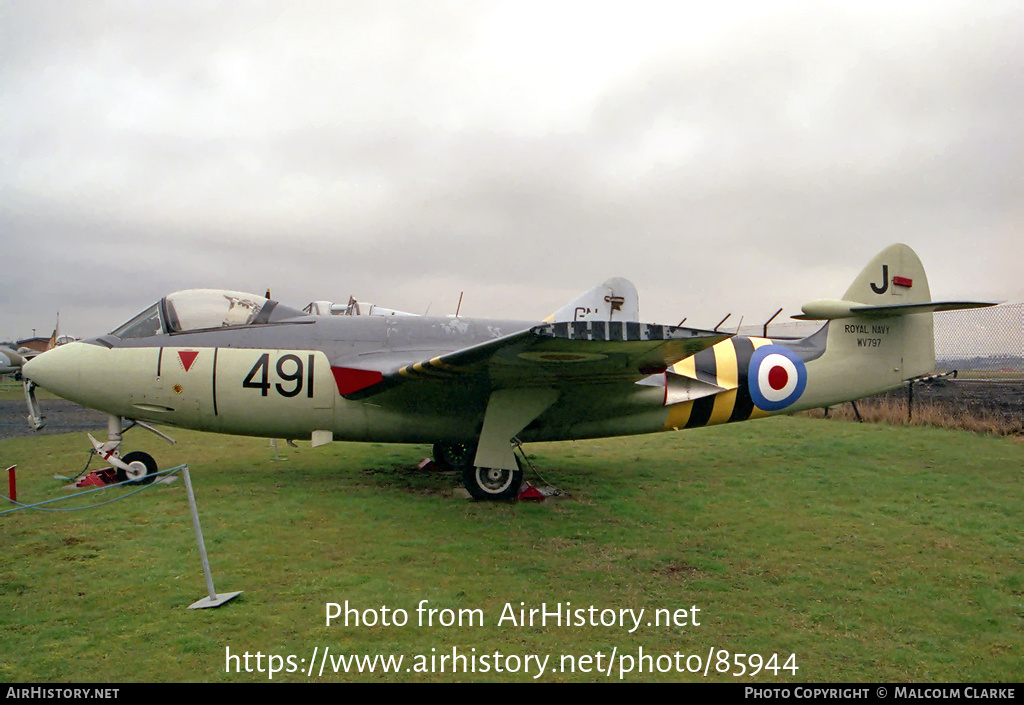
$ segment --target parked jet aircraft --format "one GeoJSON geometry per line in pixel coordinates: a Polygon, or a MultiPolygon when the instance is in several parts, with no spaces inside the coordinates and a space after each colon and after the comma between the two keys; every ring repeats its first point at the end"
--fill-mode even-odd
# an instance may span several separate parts
{"type": "Polygon", "coordinates": [[[33,423],[42,424],[33,393],[35,385],[110,415],[108,441],[93,444],[126,477],[145,481],[157,465],[147,453],[120,454],[122,418],[230,434],[311,440],[314,447],[336,440],[433,444],[437,463],[461,470],[465,487],[477,499],[515,496],[522,476],[512,441],[552,441],[667,431],[752,419],[844,402],[887,390],[934,370],[933,311],[989,305],[969,302],[932,302],[922,264],[909,246],[893,245],[872,259],[841,300],[820,300],[804,305],[802,318],[825,321],[819,331],[802,340],[782,340],[638,322],[636,291],[628,281],[614,278],[590,290],[543,322],[393,315],[311,315],[257,295],[220,290],[192,290],[170,294],[109,334],[62,346],[28,361],[23,370],[33,423]]]}
{"type": "Polygon", "coordinates": [[[22,367],[25,361],[24,357],[13,350],[6,348],[0,348],[0,375],[4,375],[18,372],[22,367]]]}

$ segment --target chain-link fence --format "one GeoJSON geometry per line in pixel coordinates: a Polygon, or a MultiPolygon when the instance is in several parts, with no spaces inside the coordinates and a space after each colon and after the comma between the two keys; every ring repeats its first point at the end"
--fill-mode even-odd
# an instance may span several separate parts
{"type": "Polygon", "coordinates": [[[960,377],[995,379],[1024,379],[1024,303],[1015,303],[986,308],[935,313],[935,341],[936,365],[938,372],[957,370],[960,377]]]}

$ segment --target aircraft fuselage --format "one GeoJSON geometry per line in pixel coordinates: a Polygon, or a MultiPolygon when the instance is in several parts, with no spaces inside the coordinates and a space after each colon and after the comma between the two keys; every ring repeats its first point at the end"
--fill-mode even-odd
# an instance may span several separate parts
{"type": "MultiPolygon", "coordinates": [[[[32,380],[58,395],[117,416],[212,432],[308,440],[314,431],[329,431],[334,440],[390,442],[472,442],[479,434],[491,390],[478,378],[451,378],[423,369],[416,385],[400,385],[362,401],[344,398],[353,374],[368,367],[380,369],[429,359],[540,325],[534,322],[458,318],[382,317],[303,317],[286,323],[160,335],[122,340],[109,335],[60,347],[32,362],[32,380]]],[[[613,380],[606,383],[575,384],[564,380],[555,382],[558,398],[518,434],[526,442],[637,434],[702,426],[768,416],[773,410],[758,407],[751,395],[748,374],[755,351],[766,346],[780,347],[780,341],[736,335],[671,367],[658,386],[613,380]],[[669,398],[678,382],[694,385],[701,379],[709,390],[678,399],[669,398]]],[[[825,349],[822,345],[792,346],[802,374],[807,375],[802,363],[814,359],[825,349]]]]}

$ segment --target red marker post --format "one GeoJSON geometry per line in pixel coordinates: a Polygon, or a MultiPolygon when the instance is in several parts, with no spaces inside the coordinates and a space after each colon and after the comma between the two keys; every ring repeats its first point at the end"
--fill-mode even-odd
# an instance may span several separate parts
{"type": "Polygon", "coordinates": [[[9,496],[12,501],[17,501],[16,488],[16,477],[15,475],[16,465],[12,465],[7,470],[9,477],[9,496]]]}

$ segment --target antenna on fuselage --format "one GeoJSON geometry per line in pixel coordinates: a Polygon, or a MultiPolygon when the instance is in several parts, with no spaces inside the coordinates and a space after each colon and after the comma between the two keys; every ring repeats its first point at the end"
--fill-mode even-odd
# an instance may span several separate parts
{"type": "Polygon", "coordinates": [[[768,326],[782,311],[784,309],[780,308],[775,313],[775,314],[764,323],[763,328],[763,337],[767,338],[768,336],[767,334],[768,326]]]}
{"type": "Polygon", "coordinates": [[[713,331],[717,332],[718,331],[720,326],[731,316],[731,313],[729,313],[714,327],[713,331]]]}
{"type": "Polygon", "coordinates": [[[455,317],[458,317],[461,308],[461,304],[463,299],[464,291],[462,291],[461,293],[460,291],[460,296],[455,315],[455,317]]]}

